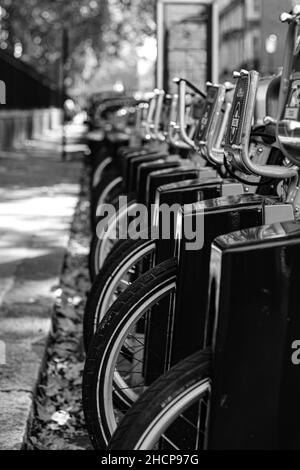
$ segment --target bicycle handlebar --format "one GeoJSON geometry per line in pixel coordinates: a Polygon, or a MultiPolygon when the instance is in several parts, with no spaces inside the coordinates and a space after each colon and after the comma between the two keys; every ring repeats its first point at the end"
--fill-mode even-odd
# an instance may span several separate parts
{"type": "Polygon", "coordinates": [[[155,91],[157,95],[156,109],[154,119],[153,128],[154,138],[160,140],[160,122],[162,111],[165,94],[164,90],[160,90],[156,89],[155,91]]]}
{"type": "Polygon", "coordinates": [[[179,127],[177,123],[178,107],[178,94],[173,94],[171,104],[170,117],[168,129],[168,137],[169,143],[173,146],[177,148],[184,149],[189,149],[190,147],[185,143],[180,140],[181,139],[176,138],[176,134],[178,133],[179,127]]]}
{"type": "Polygon", "coordinates": [[[179,87],[179,125],[180,137],[182,138],[183,142],[187,144],[190,148],[195,149],[196,147],[194,142],[189,136],[186,131],[186,125],[185,121],[186,115],[186,81],[181,79],[178,83],[179,87]]]}
{"type": "Polygon", "coordinates": [[[246,170],[257,175],[266,177],[283,179],[290,178],[297,176],[297,168],[295,167],[284,168],[278,165],[264,165],[256,163],[250,158],[249,147],[252,122],[252,118],[254,111],[259,78],[259,73],[255,71],[251,71],[249,72],[242,70],[239,76],[235,75],[237,77],[248,75],[249,81],[243,120],[241,126],[241,145],[232,145],[232,152],[233,156],[240,153],[241,158],[246,170]]]}
{"type": "Polygon", "coordinates": [[[229,119],[231,108],[231,103],[227,102],[225,106],[225,110],[222,122],[220,127],[219,134],[218,138],[214,146],[208,148],[209,156],[210,158],[213,162],[214,163],[218,165],[222,165],[224,160],[224,148],[221,148],[222,143],[227,127],[229,119]]]}
{"type": "Polygon", "coordinates": [[[177,84],[179,86],[181,82],[185,82],[186,85],[193,91],[204,99],[206,98],[206,94],[202,91],[199,89],[189,81],[186,79],[178,77],[175,77],[173,80],[173,82],[177,84]]]}
{"type": "Polygon", "coordinates": [[[154,92],[153,95],[150,101],[149,105],[148,114],[146,119],[144,123],[144,125],[146,133],[146,138],[150,139],[150,138],[154,137],[152,136],[151,127],[153,122],[156,106],[157,95],[154,92]]]}

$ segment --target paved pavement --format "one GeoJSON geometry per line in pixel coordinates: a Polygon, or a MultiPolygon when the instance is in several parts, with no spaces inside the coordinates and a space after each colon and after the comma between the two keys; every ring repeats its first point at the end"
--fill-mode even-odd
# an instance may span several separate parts
{"type": "Polygon", "coordinates": [[[78,128],[69,128],[70,158],[65,162],[61,162],[61,151],[58,132],[52,132],[18,150],[0,155],[0,449],[21,449],[25,439],[32,412],[32,401],[45,356],[45,350],[49,333],[51,329],[51,315],[68,242],[71,223],[78,198],[83,148],[75,142],[82,130],[78,128]]]}

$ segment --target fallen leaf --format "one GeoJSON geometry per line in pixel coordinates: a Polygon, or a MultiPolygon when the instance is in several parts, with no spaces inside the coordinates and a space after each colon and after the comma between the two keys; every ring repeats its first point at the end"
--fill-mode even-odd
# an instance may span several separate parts
{"type": "Polygon", "coordinates": [[[46,407],[43,405],[39,403],[36,404],[37,410],[37,415],[39,420],[46,422],[50,421],[53,414],[53,412],[55,409],[55,407],[54,406],[46,407]]]}
{"type": "Polygon", "coordinates": [[[58,425],[63,426],[66,424],[71,417],[69,413],[63,410],[61,410],[56,412],[51,416],[52,421],[56,422],[58,425]]]}

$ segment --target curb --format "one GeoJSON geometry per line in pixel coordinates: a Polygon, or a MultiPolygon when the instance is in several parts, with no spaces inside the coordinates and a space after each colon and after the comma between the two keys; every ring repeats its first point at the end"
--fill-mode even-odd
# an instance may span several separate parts
{"type": "MultiPolygon", "coordinates": [[[[2,358],[0,349],[0,450],[23,450],[32,421],[34,401],[39,381],[47,359],[47,348],[52,329],[53,315],[57,292],[70,238],[72,225],[80,192],[80,174],[83,163],[69,162],[65,166],[70,182],[64,186],[55,181],[62,175],[54,175],[50,194],[45,193],[45,187],[38,188],[41,207],[37,207],[36,193],[32,198],[25,201],[27,210],[23,211],[15,204],[10,206],[0,205],[0,227],[2,221],[13,228],[12,221],[17,225],[15,218],[19,217],[25,228],[31,223],[32,227],[24,236],[24,249],[11,241],[13,230],[0,238],[3,246],[0,250],[0,262],[6,254],[5,247],[10,240],[12,256],[21,249],[20,259],[2,263],[0,267],[0,276],[4,279],[5,289],[0,292],[0,345],[2,349],[2,358]],[[17,207],[15,214],[11,214],[10,209],[17,207]],[[31,208],[36,216],[32,217],[31,208]]],[[[48,165],[43,158],[42,165],[48,165]]]]}

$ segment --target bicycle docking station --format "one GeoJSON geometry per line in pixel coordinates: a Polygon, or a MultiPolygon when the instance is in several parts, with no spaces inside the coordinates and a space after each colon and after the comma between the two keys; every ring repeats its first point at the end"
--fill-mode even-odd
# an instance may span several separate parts
{"type": "MultiPolygon", "coordinates": [[[[145,140],[140,149],[118,149],[118,160],[122,169],[123,189],[128,194],[131,208],[142,204],[147,209],[148,225],[156,236],[144,242],[120,245],[104,265],[93,301],[93,346],[88,353],[84,391],[86,415],[95,447],[109,443],[110,448],[159,449],[258,450],[299,448],[300,433],[298,426],[300,383],[299,379],[300,323],[298,312],[298,287],[300,279],[300,225],[299,157],[300,141],[300,6],[281,18],[289,23],[288,35],[282,75],[261,78],[255,70],[234,72],[235,85],[207,82],[205,94],[185,78],[175,78],[176,93],[169,95],[160,89],[155,90],[144,122],[145,140]],[[119,410],[127,412],[119,426],[119,410]]],[[[112,225],[122,218],[121,212],[112,221],[112,225]]]]}
{"type": "MultiPolygon", "coordinates": [[[[284,222],[240,231],[219,237],[213,242],[210,269],[210,296],[206,322],[206,344],[212,345],[214,353],[212,380],[213,384],[210,411],[210,422],[207,446],[211,449],[298,449],[300,436],[298,422],[299,410],[299,372],[297,366],[292,360],[293,344],[300,336],[300,327],[298,311],[299,255],[299,221],[284,222]]],[[[290,54],[285,60],[289,63],[284,67],[278,113],[279,117],[275,123],[279,146],[292,163],[299,165],[299,103],[296,99],[299,93],[298,79],[300,68],[299,53],[293,53],[291,61],[290,54]]],[[[288,194],[290,201],[286,206],[293,209],[298,217],[298,189],[292,186],[288,194]]],[[[288,30],[293,43],[298,24],[292,22],[288,30]]],[[[281,204],[279,214],[283,214],[281,204]]]]}
{"type": "Polygon", "coordinates": [[[298,222],[288,222],[280,224],[248,229],[219,237],[213,242],[210,270],[210,308],[208,312],[207,342],[212,345],[214,351],[208,449],[296,449],[299,445],[299,370],[292,362],[292,342],[300,336],[300,323],[297,309],[298,295],[299,270],[297,264],[300,255],[299,226],[298,222]],[[287,305],[285,301],[288,295],[289,301],[287,305]]]}

